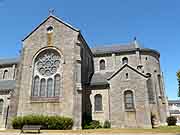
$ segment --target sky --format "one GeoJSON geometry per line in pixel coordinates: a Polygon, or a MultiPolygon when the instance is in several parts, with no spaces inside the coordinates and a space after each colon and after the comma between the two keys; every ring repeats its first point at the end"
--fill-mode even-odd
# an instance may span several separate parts
{"type": "Polygon", "coordinates": [[[124,44],[132,42],[134,37],[136,36],[138,41],[143,47],[155,49],[159,51],[161,55],[161,68],[164,74],[164,77],[166,93],[169,99],[179,99],[177,96],[178,85],[176,76],[176,72],[180,69],[180,0],[28,0],[0,0],[0,30],[1,28],[0,37],[0,58],[18,57],[22,46],[21,40],[29,33],[40,23],[47,17],[51,8],[55,9],[55,15],[79,29],[80,29],[89,46],[94,47],[101,45],[124,44]]]}

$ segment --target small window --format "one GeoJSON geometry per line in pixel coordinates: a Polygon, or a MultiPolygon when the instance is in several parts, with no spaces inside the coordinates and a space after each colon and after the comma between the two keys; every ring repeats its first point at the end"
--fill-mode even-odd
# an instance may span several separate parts
{"type": "Polygon", "coordinates": [[[96,94],[98,95],[95,95],[95,111],[102,111],[102,96],[100,94],[96,94]]]}
{"type": "Polygon", "coordinates": [[[126,57],[125,56],[122,60],[122,64],[128,64],[128,58],[126,57]]]}
{"type": "Polygon", "coordinates": [[[0,99],[0,116],[3,112],[3,106],[4,102],[3,99],[0,99]]]}
{"type": "Polygon", "coordinates": [[[105,60],[100,60],[100,64],[99,62],[100,66],[100,70],[105,70],[105,60]]]}
{"type": "Polygon", "coordinates": [[[4,70],[3,77],[3,79],[8,79],[8,70],[4,70]]]}
{"type": "Polygon", "coordinates": [[[126,92],[125,90],[124,95],[125,109],[134,109],[134,105],[133,96],[133,92],[129,90],[127,91],[126,92]]]}
{"type": "Polygon", "coordinates": [[[51,26],[50,25],[47,29],[48,34],[49,33],[53,32],[53,27],[51,26]]]}
{"type": "Polygon", "coordinates": [[[145,56],[145,60],[148,60],[147,56],[146,58],[145,56]]]}
{"type": "Polygon", "coordinates": [[[126,79],[130,78],[129,77],[128,73],[126,73],[126,79]]]}

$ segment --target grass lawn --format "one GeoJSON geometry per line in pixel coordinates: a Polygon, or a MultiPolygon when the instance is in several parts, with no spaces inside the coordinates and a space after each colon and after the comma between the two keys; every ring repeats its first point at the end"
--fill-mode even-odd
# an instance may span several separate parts
{"type": "MultiPolygon", "coordinates": [[[[50,133],[110,133],[108,134],[113,133],[180,133],[180,126],[162,126],[164,127],[160,127],[152,129],[99,129],[83,130],[41,130],[41,132],[50,133]]],[[[1,132],[20,132],[20,130],[3,130],[5,131],[0,131],[1,132]]]]}

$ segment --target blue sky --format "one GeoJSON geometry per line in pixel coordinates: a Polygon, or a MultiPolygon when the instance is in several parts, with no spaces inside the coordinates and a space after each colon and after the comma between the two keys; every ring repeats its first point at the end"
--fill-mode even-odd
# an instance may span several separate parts
{"type": "Polygon", "coordinates": [[[180,0],[88,0],[31,0],[27,1],[23,0],[0,0],[0,26],[1,30],[0,35],[0,44],[1,48],[0,53],[0,58],[9,57],[14,57],[19,55],[19,51],[21,48],[21,40],[39,24],[44,19],[48,16],[48,9],[53,8],[56,10],[55,15],[67,22],[80,29],[89,45],[93,47],[98,45],[111,44],[131,43],[135,35],[142,46],[158,50],[161,54],[161,67],[164,74],[166,86],[166,92],[169,99],[178,99],[177,94],[177,84],[176,73],[180,67],[180,4],[180,0]]]}

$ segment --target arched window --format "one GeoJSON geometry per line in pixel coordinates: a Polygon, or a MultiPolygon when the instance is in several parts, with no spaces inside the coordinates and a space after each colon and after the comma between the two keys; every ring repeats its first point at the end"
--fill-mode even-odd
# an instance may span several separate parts
{"type": "Polygon", "coordinates": [[[3,106],[4,102],[3,99],[0,99],[0,116],[3,112],[3,106]]]}
{"type": "Polygon", "coordinates": [[[128,64],[128,58],[126,57],[125,56],[122,60],[122,64],[128,64]]]}
{"type": "Polygon", "coordinates": [[[102,111],[102,96],[100,94],[96,94],[98,95],[95,95],[95,111],[102,111]]]}
{"type": "Polygon", "coordinates": [[[105,60],[100,60],[99,64],[100,66],[100,70],[105,70],[105,60]]]}
{"type": "Polygon", "coordinates": [[[133,92],[129,90],[128,90],[124,92],[124,99],[125,105],[125,109],[133,109],[134,107],[133,94],[133,92]]]}
{"type": "MultiPolygon", "coordinates": [[[[52,97],[59,96],[60,90],[60,79],[62,71],[62,67],[61,65],[62,61],[60,53],[56,50],[52,48],[48,48],[50,49],[45,49],[45,50],[41,52],[35,57],[34,62],[33,77],[32,96],[39,96],[44,98],[32,98],[32,100],[35,99],[42,100],[46,99],[43,97],[52,97]]],[[[48,30],[52,30],[50,27],[48,30]]]]}
{"type": "Polygon", "coordinates": [[[39,77],[37,75],[34,79],[34,85],[33,83],[34,87],[33,85],[33,91],[32,96],[38,96],[39,84],[39,77]]]}
{"type": "Polygon", "coordinates": [[[46,92],[46,82],[44,78],[42,80],[41,78],[40,87],[40,96],[46,96],[45,90],[46,92]]]}
{"type": "Polygon", "coordinates": [[[3,79],[8,79],[8,70],[5,70],[3,74],[3,79]]]}
{"type": "Polygon", "coordinates": [[[47,97],[52,97],[53,95],[53,79],[51,78],[50,77],[47,81],[47,97]]]}
{"type": "Polygon", "coordinates": [[[60,94],[60,86],[61,88],[60,83],[60,75],[58,73],[54,78],[54,96],[59,96],[60,94]]]}

